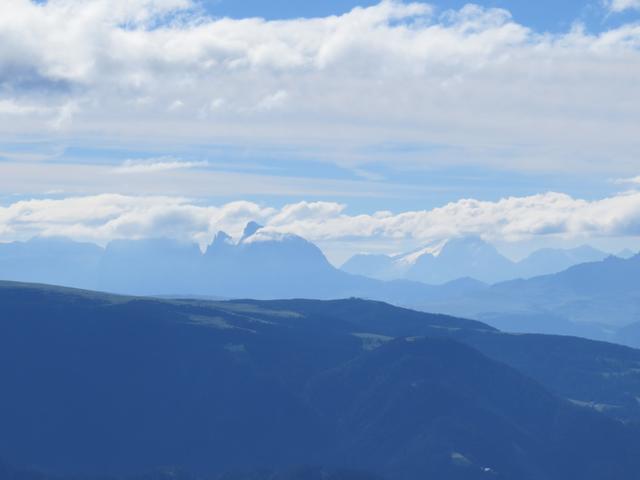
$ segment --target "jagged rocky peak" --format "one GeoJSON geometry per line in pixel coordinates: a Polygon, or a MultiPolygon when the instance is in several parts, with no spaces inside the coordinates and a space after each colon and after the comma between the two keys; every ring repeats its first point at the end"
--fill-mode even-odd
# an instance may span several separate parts
{"type": "Polygon", "coordinates": [[[219,231],[215,236],[211,245],[213,246],[234,244],[233,243],[233,241],[232,237],[225,232],[223,231],[219,231]]]}
{"type": "Polygon", "coordinates": [[[250,237],[256,233],[259,230],[263,228],[263,226],[254,221],[250,221],[246,226],[243,232],[242,239],[243,240],[250,237]]]}

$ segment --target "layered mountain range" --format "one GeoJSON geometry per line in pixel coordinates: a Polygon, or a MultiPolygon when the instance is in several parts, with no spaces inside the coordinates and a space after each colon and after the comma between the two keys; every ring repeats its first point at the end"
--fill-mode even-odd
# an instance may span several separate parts
{"type": "Polygon", "coordinates": [[[195,295],[229,297],[275,298],[296,297],[331,298],[348,289],[364,290],[380,282],[363,278],[359,279],[334,268],[316,246],[296,235],[268,235],[260,231],[260,225],[249,223],[239,241],[235,242],[224,232],[219,233],[203,254],[196,244],[178,242],[167,239],[117,240],[111,242],[104,248],[91,244],[83,244],[64,239],[52,238],[35,238],[27,242],[0,245],[0,279],[37,282],[139,295],[195,295]]]}
{"type": "Polygon", "coordinates": [[[505,334],[481,322],[408,310],[378,302],[359,300],[202,301],[128,297],[10,282],[0,284],[0,381],[3,387],[0,397],[0,470],[21,478],[124,478],[348,480],[382,478],[404,480],[443,478],[458,480],[510,479],[529,480],[564,480],[568,478],[626,480],[640,468],[640,404],[640,350],[570,337],[505,334]],[[155,476],[136,476],[137,472],[156,470],[168,466],[155,476]],[[299,471],[300,475],[263,473],[299,471]],[[224,474],[244,471],[256,474],[224,474]]]}
{"type": "MultiPolygon", "coordinates": [[[[255,298],[259,299],[298,298],[328,299],[354,297],[369,298],[424,310],[474,318],[509,331],[574,335],[640,346],[640,296],[634,287],[640,280],[640,257],[623,258],[610,256],[600,259],[604,254],[588,247],[571,250],[540,250],[516,265],[498,253],[494,247],[474,238],[452,240],[440,246],[438,251],[424,249],[399,257],[371,257],[379,265],[413,265],[403,275],[404,279],[380,280],[385,277],[362,267],[359,275],[338,269],[329,263],[318,247],[298,236],[271,233],[251,222],[238,242],[221,231],[203,254],[197,246],[164,239],[113,241],[106,248],[54,238],[37,238],[27,241],[0,245],[0,279],[54,284],[123,294],[213,298],[255,298]],[[592,258],[596,260],[575,265],[556,273],[502,282],[490,285],[469,277],[484,271],[505,272],[516,267],[530,272],[563,269],[566,265],[592,258]],[[442,285],[430,285],[418,280],[430,275],[444,279],[442,272],[456,279],[442,285]]],[[[356,257],[351,264],[361,262],[369,257],[356,257]]]]}
{"type": "MultiPolygon", "coordinates": [[[[460,278],[469,277],[487,283],[495,283],[512,279],[532,277],[559,272],[577,264],[602,260],[610,255],[587,245],[571,249],[554,249],[548,248],[537,250],[519,262],[514,262],[498,252],[495,247],[477,237],[462,237],[407,253],[392,256],[382,255],[356,255],[343,264],[341,269],[347,272],[384,280],[405,279],[419,281],[430,284],[443,284],[460,278]]],[[[621,252],[621,255],[632,256],[627,252],[621,252]]]]}
{"type": "Polygon", "coordinates": [[[640,347],[638,334],[640,318],[640,293],[637,287],[640,277],[640,254],[626,259],[611,256],[602,261],[580,264],[556,274],[540,276],[525,280],[514,280],[454,294],[445,299],[430,298],[418,307],[430,311],[438,311],[480,319],[498,327],[520,332],[539,332],[574,335],[611,340],[640,347]]]}
{"type": "MultiPolygon", "coordinates": [[[[297,295],[319,297],[344,296],[345,290],[375,290],[375,283],[358,280],[353,275],[384,281],[401,280],[437,285],[468,278],[485,283],[494,283],[508,279],[527,278],[559,272],[577,264],[604,260],[608,254],[587,246],[567,250],[557,249],[540,249],[520,262],[513,262],[502,255],[491,245],[476,237],[456,238],[442,244],[395,256],[375,255],[356,255],[344,264],[339,272],[330,264],[317,246],[296,235],[267,233],[258,224],[250,222],[237,242],[224,232],[219,232],[203,254],[195,244],[166,239],[114,240],[104,248],[93,244],[76,242],[60,238],[35,238],[29,241],[0,244],[0,277],[8,280],[31,281],[136,294],[176,294],[278,297],[297,295]],[[268,284],[261,281],[273,271],[279,271],[280,281],[269,278],[268,284]],[[300,275],[306,280],[300,284],[300,275]],[[317,279],[313,285],[305,286],[317,279]]],[[[624,258],[632,257],[628,252],[620,252],[624,258]]]]}
{"type": "Polygon", "coordinates": [[[421,282],[405,280],[385,281],[348,273],[334,267],[317,246],[297,235],[266,232],[258,225],[252,222],[247,225],[241,238],[237,242],[224,232],[219,232],[203,254],[195,244],[164,239],[122,240],[112,241],[104,248],[92,244],[75,242],[60,238],[35,238],[29,241],[0,244],[0,279],[51,284],[125,294],[167,296],[198,296],[212,298],[255,298],[259,299],[298,298],[330,299],[355,296],[383,300],[399,304],[411,305],[432,297],[439,298],[477,288],[481,283],[465,279],[448,286],[431,286],[421,282]]]}

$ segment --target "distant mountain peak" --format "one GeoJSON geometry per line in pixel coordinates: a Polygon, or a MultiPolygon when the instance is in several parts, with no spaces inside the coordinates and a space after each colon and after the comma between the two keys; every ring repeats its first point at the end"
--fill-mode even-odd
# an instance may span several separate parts
{"type": "Polygon", "coordinates": [[[402,265],[409,266],[415,264],[419,259],[425,255],[429,255],[434,257],[438,257],[448,242],[448,240],[444,240],[439,242],[430,244],[421,248],[408,253],[394,256],[395,261],[402,265]]]}
{"type": "Polygon", "coordinates": [[[263,226],[254,221],[250,221],[246,226],[243,232],[242,238],[241,241],[242,241],[252,236],[261,229],[263,228],[263,226]]]}
{"type": "Polygon", "coordinates": [[[232,237],[225,232],[223,231],[219,231],[215,236],[211,245],[213,246],[224,245],[232,245],[233,241],[232,237]]]}

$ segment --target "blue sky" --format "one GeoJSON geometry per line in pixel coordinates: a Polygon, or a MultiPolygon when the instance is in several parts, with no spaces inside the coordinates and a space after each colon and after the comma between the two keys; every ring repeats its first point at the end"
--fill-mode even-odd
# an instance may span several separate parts
{"type": "MultiPolygon", "coordinates": [[[[291,2],[159,0],[50,0],[44,3],[21,0],[10,6],[0,4],[0,33],[10,47],[0,50],[0,242],[37,234],[61,234],[103,242],[111,238],[158,235],[151,220],[140,213],[135,229],[119,217],[96,229],[97,220],[64,210],[78,198],[99,203],[114,194],[126,197],[133,212],[149,198],[187,199],[191,206],[211,206],[204,222],[200,209],[189,238],[203,241],[217,228],[215,217],[237,210],[237,201],[277,229],[303,233],[327,247],[348,251],[364,244],[387,251],[433,242],[444,236],[476,234],[503,245],[579,244],[587,241],[611,248],[640,245],[640,140],[637,134],[640,67],[640,0],[435,2],[367,1],[291,2]],[[62,208],[51,224],[45,211],[35,216],[34,208],[62,208]],[[284,223],[281,217],[294,209],[301,216],[284,223]],[[447,204],[454,219],[440,215],[447,204]]],[[[225,227],[238,230],[246,212],[225,227]]],[[[144,208],[161,211],[146,201],[144,208]]]]}
{"type": "MultiPolygon", "coordinates": [[[[516,21],[537,30],[554,32],[567,30],[577,21],[585,23],[591,30],[598,31],[632,20],[637,19],[638,15],[633,10],[612,14],[608,12],[602,1],[596,0],[587,1],[581,0],[489,0],[491,1],[475,2],[487,7],[503,8],[510,11],[516,21]]],[[[282,0],[273,0],[268,2],[257,0],[206,0],[204,4],[208,12],[214,15],[230,16],[236,18],[255,16],[271,19],[287,19],[299,17],[325,16],[345,13],[356,7],[370,6],[379,3],[374,0],[353,1],[349,0],[300,1],[282,0]]],[[[456,1],[437,1],[429,2],[440,10],[459,9],[471,2],[454,0],[456,1]]]]}

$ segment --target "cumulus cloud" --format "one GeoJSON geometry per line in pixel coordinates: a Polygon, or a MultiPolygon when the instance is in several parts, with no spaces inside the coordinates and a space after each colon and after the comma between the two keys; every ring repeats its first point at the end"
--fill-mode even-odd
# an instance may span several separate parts
{"type": "Polygon", "coordinates": [[[640,176],[636,176],[634,177],[618,179],[615,180],[614,183],[621,184],[629,184],[640,185],[640,176]]]}
{"type": "Polygon", "coordinates": [[[269,238],[288,233],[298,234],[312,241],[328,242],[351,241],[357,250],[359,242],[370,238],[390,242],[408,240],[418,243],[430,243],[464,235],[479,235],[489,240],[514,241],[543,237],[576,238],[640,236],[640,192],[632,192],[592,201],[574,198],[565,194],[551,192],[532,196],[505,198],[495,202],[465,199],[429,210],[350,215],[346,205],[329,202],[301,202],[274,208],[244,201],[215,206],[198,204],[183,198],[158,196],[140,197],[117,195],[102,195],[61,199],[19,201],[0,209],[0,240],[5,241],[28,238],[35,235],[62,236],[104,244],[113,239],[130,238],[166,237],[199,243],[204,248],[220,229],[239,239],[247,222],[257,221],[265,226],[263,233],[269,238]]]}
{"type": "Polygon", "coordinates": [[[611,0],[605,2],[611,11],[616,13],[631,9],[636,9],[640,10],[640,0],[611,0]]]}
{"type": "MultiPolygon", "coordinates": [[[[578,28],[559,34],[540,34],[514,21],[506,11],[469,5],[458,11],[440,12],[425,3],[386,0],[377,5],[326,18],[267,21],[258,18],[238,20],[208,17],[190,0],[50,0],[42,5],[29,0],[0,1],[0,115],[5,135],[63,132],[66,139],[89,135],[130,141],[215,142],[242,148],[248,144],[296,146],[301,151],[324,149],[318,157],[331,161],[360,164],[371,160],[377,150],[364,148],[379,145],[423,145],[424,149],[377,154],[381,161],[426,164],[472,163],[505,168],[556,170],[588,169],[632,170],[640,153],[639,121],[640,24],[629,24],[595,35],[578,28]]],[[[611,9],[631,8],[638,1],[614,0],[611,9]]]]}
{"type": "Polygon", "coordinates": [[[165,237],[207,245],[218,230],[225,230],[238,237],[245,223],[252,220],[264,221],[273,215],[274,210],[249,202],[233,202],[220,207],[197,205],[183,198],[160,196],[138,197],[110,194],[94,196],[20,201],[5,207],[0,207],[0,229],[3,233],[2,240],[23,239],[38,235],[45,236],[60,236],[103,244],[115,239],[135,239],[165,237]]]}

